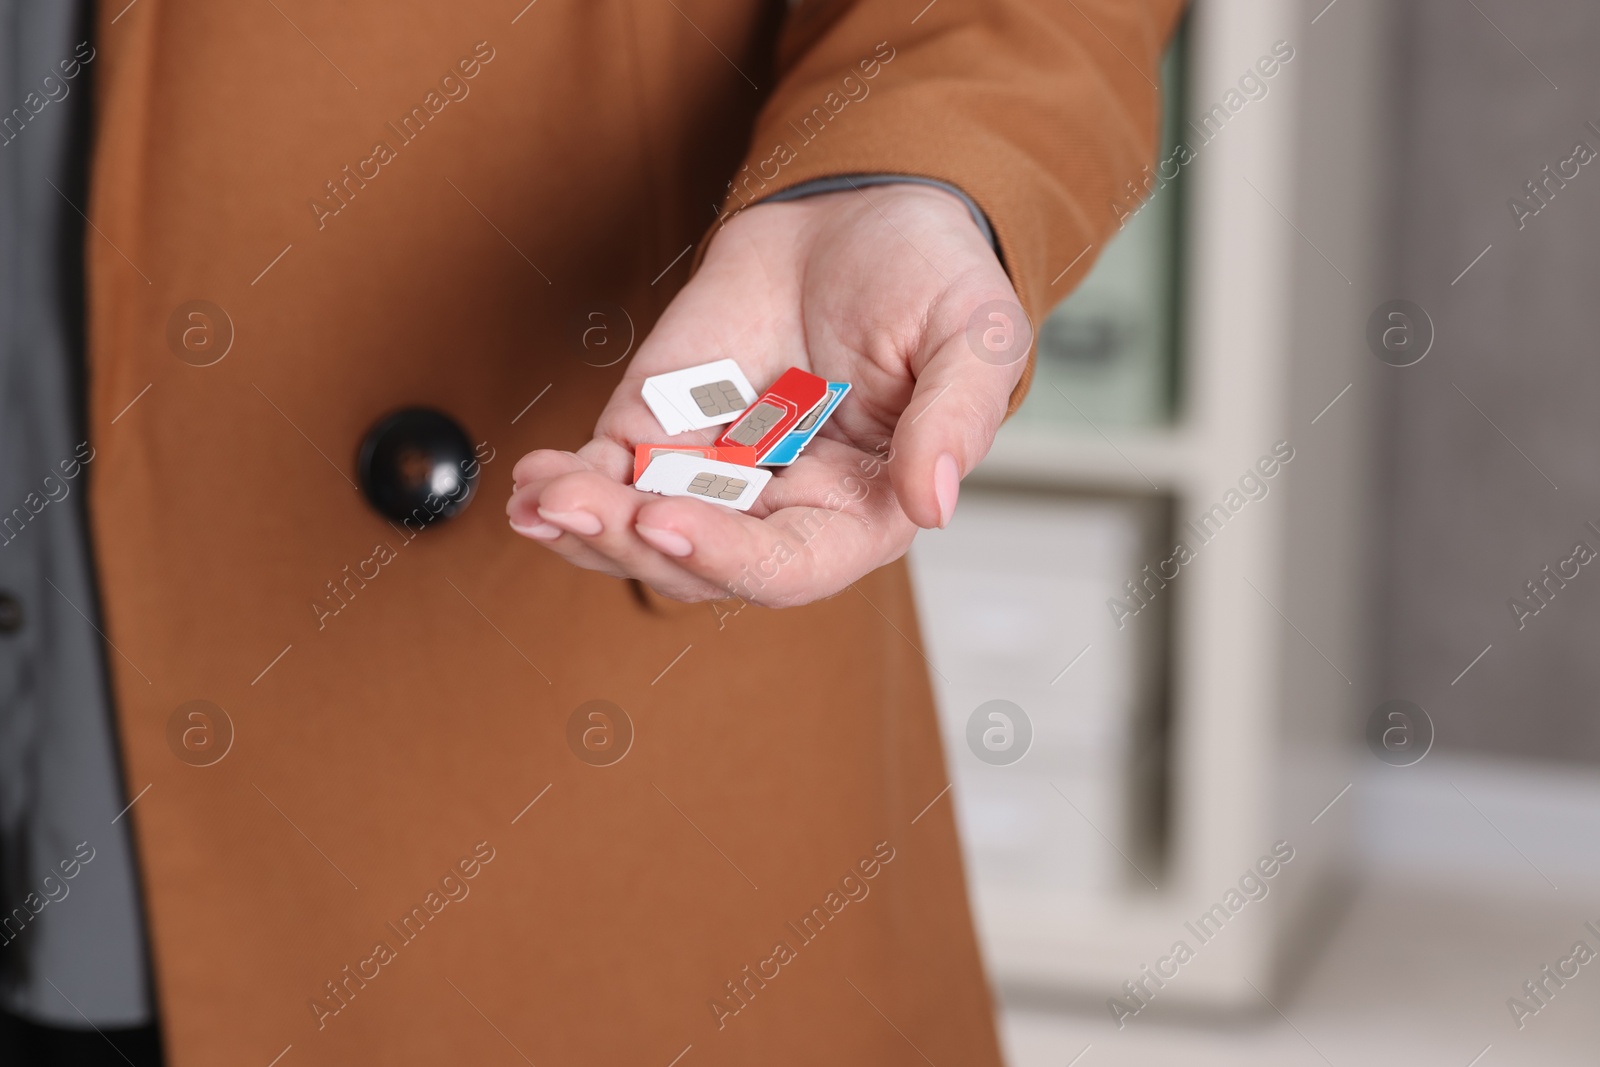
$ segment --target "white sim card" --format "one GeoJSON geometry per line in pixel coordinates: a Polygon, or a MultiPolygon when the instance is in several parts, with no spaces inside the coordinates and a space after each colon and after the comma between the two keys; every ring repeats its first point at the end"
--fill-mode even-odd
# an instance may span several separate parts
{"type": "Polygon", "coordinates": [[[642,391],[643,398],[666,432],[670,435],[731,423],[756,400],[757,394],[735,361],[730,358],[649,377],[644,381],[642,391]]]}
{"type": "Polygon", "coordinates": [[[772,476],[772,472],[760,468],[740,466],[685,453],[663,453],[654,458],[635,483],[635,488],[668,496],[683,496],[701,499],[742,511],[748,511],[772,476]]]}

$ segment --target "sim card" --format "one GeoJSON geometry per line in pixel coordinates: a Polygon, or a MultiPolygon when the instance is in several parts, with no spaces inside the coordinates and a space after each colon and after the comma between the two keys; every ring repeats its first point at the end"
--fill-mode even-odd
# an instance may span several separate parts
{"type": "Polygon", "coordinates": [[[645,378],[642,389],[643,398],[669,436],[697,429],[704,429],[735,421],[756,399],[755,391],[734,360],[726,359],[645,378]]]}
{"type": "Polygon", "coordinates": [[[635,488],[668,496],[683,496],[701,499],[742,511],[748,510],[772,477],[771,472],[755,467],[740,466],[687,453],[667,453],[653,459],[635,484],[635,488]]]}
{"type": "Polygon", "coordinates": [[[823,379],[797,368],[791,367],[729,427],[715,443],[719,446],[738,445],[753,447],[759,456],[771,448],[828,396],[828,383],[823,379]]]}
{"type": "Polygon", "coordinates": [[[830,417],[851,388],[851,383],[827,382],[828,395],[788,433],[758,459],[759,464],[765,466],[785,466],[793,463],[830,417]]]}
{"type": "Polygon", "coordinates": [[[636,484],[650,463],[657,456],[673,453],[685,453],[736,465],[749,467],[756,465],[755,449],[739,446],[718,447],[707,445],[640,444],[635,446],[635,458],[633,479],[636,484]]]}

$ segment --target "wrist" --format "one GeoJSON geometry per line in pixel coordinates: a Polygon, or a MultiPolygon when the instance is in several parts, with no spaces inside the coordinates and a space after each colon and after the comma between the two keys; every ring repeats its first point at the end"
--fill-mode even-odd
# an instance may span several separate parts
{"type": "Polygon", "coordinates": [[[987,216],[974,200],[958,187],[947,182],[913,175],[879,174],[852,174],[812,179],[774,194],[755,205],[814,199],[845,193],[857,193],[866,188],[890,188],[897,193],[910,190],[923,190],[953,201],[961,207],[993,251],[1000,252],[987,216]]]}

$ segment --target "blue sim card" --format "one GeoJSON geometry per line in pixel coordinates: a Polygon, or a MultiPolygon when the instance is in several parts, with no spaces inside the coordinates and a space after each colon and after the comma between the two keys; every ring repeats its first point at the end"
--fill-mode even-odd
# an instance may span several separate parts
{"type": "Polygon", "coordinates": [[[836,409],[851,388],[850,382],[828,382],[827,387],[828,395],[790,431],[757,460],[759,466],[786,466],[794,462],[836,409]]]}

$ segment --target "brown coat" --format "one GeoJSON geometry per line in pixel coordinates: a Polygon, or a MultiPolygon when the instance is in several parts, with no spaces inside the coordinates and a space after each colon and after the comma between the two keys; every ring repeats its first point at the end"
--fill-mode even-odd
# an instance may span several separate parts
{"type": "Polygon", "coordinates": [[[734,174],[746,198],[829,173],[926,173],[966,188],[992,217],[1017,286],[1035,311],[1063,296],[1092,260],[1056,274],[1114,226],[1108,203],[1150,154],[1156,119],[1154,67],[1175,9],[1172,0],[938,0],[811,0],[780,31],[784,4],[751,0],[550,0],[408,4],[143,0],[100,4],[99,110],[88,215],[92,517],[129,795],[144,880],[159,1008],[172,1063],[318,1064],[625,1064],[711,1063],[994,1064],[998,1057],[964,884],[940,745],[904,566],[887,567],[833,600],[789,611],[664,603],[562,561],[508,531],[501,507],[517,457],[535,447],[577,447],[622,372],[576,340],[588,324],[643,333],[684,278],[734,174]],[[383,521],[353,488],[356,445],[378,416],[414,403],[446,410],[481,444],[481,496],[459,518],[416,534],[383,521]],[[223,707],[236,732],[226,757],[204,768],[177,759],[168,727],[175,708],[198,698],[223,707]],[[574,709],[597,698],[622,706],[636,734],[619,763],[588,766],[567,741],[574,709]],[[222,307],[234,336],[221,362],[175,358],[190,300],[222,307]]]}

